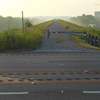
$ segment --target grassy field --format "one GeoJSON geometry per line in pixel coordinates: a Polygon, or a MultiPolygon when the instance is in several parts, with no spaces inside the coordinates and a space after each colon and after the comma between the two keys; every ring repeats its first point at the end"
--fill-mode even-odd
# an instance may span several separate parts
{"type": "Polygon", "coordinates": [[[27,28],[25,28],[25,32],[23,33],[21,29],[14,29],[5,31],[0,33],[0,49],[1,51],[8,50],[17,50],[22,49],[20,50],[29,49],[34,49],[38,48],[41,44],[44,31],[46,30],[49,25],[52,25],[50,24],[54,21],[47,21],[49,22],[42,23],[38,25],[27,28]]]}

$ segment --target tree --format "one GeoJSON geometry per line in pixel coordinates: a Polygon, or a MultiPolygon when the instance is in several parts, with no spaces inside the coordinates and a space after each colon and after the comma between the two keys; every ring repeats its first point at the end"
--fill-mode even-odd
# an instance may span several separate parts
{"type": "Polygon", "coordinates": [[[31,21],[27,19],[25,23],[25,27],[32,27],[33,26],[31,22],[29,22],[31,21]]]}

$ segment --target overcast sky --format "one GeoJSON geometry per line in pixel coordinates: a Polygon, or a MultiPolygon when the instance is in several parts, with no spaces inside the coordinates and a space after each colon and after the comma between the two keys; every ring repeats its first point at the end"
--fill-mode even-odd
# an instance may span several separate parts
{"type": "Polygon", "coordinates": [[[100,0],[0,0],[0,15],[5,16],[16,16],[16,17],[21,15],[21,11],[23,10],[26,17],[39,16],[75,16],[85,14],[93,14],[95,10],[96,11],[100,11],[100,0]]]}

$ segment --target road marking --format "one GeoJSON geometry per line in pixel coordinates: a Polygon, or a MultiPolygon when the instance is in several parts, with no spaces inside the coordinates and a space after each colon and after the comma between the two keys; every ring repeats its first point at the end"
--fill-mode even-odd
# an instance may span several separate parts
{"type": "Polygon", "coordinates": [[[25,95],[30,93],[28,92],[0,92],[0,95],[24,95],[25,93],[25,95]]]}
{"type": "Polygon", "coordinates": [[[65,93],[64,92],[64,90],[61,90],[61,94],[65,93]]]}
{"type": "Polygon", "coordinates": [[[61,63],[57,65],[61,66],[64,66],[66,64],[61,63]]]}
{"type": "Polygon", "coordinates": [[[100,91],[83,91],[84,94],[100,94],[100,91]]]}

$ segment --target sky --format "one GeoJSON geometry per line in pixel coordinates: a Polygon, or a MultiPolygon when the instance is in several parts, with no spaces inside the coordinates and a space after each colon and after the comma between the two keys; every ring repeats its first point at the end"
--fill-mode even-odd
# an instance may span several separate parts
{"type": "Polygon", "coordinates": [[[0,0],[0,15],[3,16],[10,16],[17,17],[21,16],[21,12],[23,9],[24,13],[24,16],[28,17],[39,16],[78,16],[84,14],[94,14],[95,11],[100,11],[100,0],[0,0]]]}

